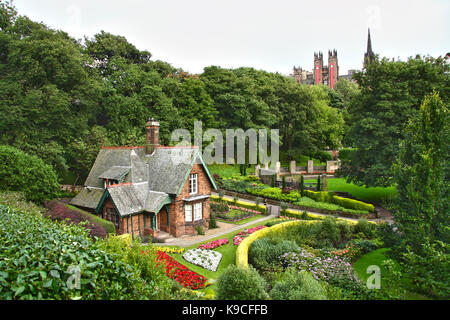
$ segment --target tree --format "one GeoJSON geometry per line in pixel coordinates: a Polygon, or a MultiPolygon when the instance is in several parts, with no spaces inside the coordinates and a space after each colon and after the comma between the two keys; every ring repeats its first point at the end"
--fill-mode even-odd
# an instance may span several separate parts
{"type": "Polygon", "coordinates": [[[397,207],[393,214],[401,236],[400,249],[407,252],[404,256],[405,264],[415,282],[429,293],[442,297],[448,297],[449,287],[448,283],[450,259],[449,254],[450,235],[449,196],[450,120],[448,107],[439,96],[437,90],[426,96],[419,110],[419,114],[410,120],[405,130],[405,137],[400,145],[398,157],[394,165],[395,180],[397,184],[398,196],[397,207]]]}
{"type": "Polygon", "coordinates": [[[2,145],[0,147],[0,189],[4,190],[19,191],[23,192],[27,200],[39,203],[55,197],[59,189],[59,185],[57,180],[57,176],[52,167],[46,164],[39,158],[35,156],[29,155],[20,150],[10,146],[2,145]]]}
{"type": "Polygon", "coordinates": [[[448,227],[450,222],[449,215],[449,187],[450,131],[450,119],[448,107],[444,103],[436,90],[432,94],[426,96],[420,108],[419,115],[410,120],[405,130],[405,139],[401,142],[398,158],[394,165],[395,179],[397,184],[398,198],[397,209],[395,215],[395,219],[404,235],[407,244],[418,252],[425,239],[449,242],[450,236],[448,227]]]}
{"type": "Polygon", "coordinates": [[[348,181],[359,185],[374,186],[388,186],[393,183],[391,167],[398,153],[398,144],[404,137],[403,127],[411,117],[417,113],[423,97],[435,88],[439,91],[444,104],[447,104],[450,93],[449,77],[450,65],[442,58],[423,57],[418,56],[414,58],[409,58],[407,62],[397,61],[390,61],[386,59],[376,60],[369,64],[365,72],[356,73],[354,77],[360,85],[361,92],[354,100],[349,109],[350,121],[350,128],[347,136],[350,140],[351,145],[357,149],[351,159],[342,162],[340,175],[347,177],[348,181]]]}

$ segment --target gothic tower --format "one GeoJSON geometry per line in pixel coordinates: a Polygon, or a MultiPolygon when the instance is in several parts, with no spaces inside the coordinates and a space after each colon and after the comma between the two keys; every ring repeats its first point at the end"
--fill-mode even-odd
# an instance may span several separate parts
{"type": "Polygon", "coordinates": [[[319,51],[318,53],[314,53],[314,83],[317,84],[323,83],[323,54],[319,51]]]}
{"type": "Polygon", "coordinates": [[[339,72],[338,60],[337,55],[337,51],[334,49],[333,51],[329,50],[328,53],[328,85],[333,89],[335,84],[338,80],[339,72]]]}
{"type": "Polygon", "coordinates": [[[364,55],[364,61],[363,63],[364,69],[368,63],[369,64],[373,62],[375,58],[375,55],[373,51],[372,50],[371,38],[370,33],[370,27],[368,30],[368,31],[367,52],[364,55]]]}

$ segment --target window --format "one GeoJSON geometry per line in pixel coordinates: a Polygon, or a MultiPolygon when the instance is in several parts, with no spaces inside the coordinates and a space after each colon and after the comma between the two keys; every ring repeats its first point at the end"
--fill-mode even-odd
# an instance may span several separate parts
{"type": "Polygon", "coordinates": [[[185,221],[187,222],[191,222],[192,220],[192,206],[190,205],[185,205],[185,221]]]}
{"type": "Polygon", "coordinates": [[[191,174],[189,178],[189,194],[197,194],[198,190],[198,175],[196,174],[191,174]]]}
{"type": "Polygon", "coordinates": [[[199,203],[195,203],[194,206],[194,221],[201,220],[202,218],[202,204],[201,202],[199,203]]]}

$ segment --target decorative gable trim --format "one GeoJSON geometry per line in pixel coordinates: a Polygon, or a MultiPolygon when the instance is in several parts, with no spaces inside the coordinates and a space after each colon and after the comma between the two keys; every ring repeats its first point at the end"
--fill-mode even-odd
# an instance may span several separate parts
{"type": "Polygon", "coordinates": [[[197,153],[197,154],[193,159],[190,166],[190,169],[188,170],[184,179],[184,183],[181,184],[177,193],[176,196],[179,196],[184,186],[185,185],[194,166],[196,159],[199,158],[203,168],[205,171],[214,189],[217,190],[217,186],[208,168],[205,164],[202,157],[200,152],[197,153]]]}

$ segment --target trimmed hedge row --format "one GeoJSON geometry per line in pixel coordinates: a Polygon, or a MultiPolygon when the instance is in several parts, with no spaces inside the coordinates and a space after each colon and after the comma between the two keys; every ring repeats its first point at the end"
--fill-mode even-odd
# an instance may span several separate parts
{"type": "Polygon", "coordinates": [[[321,191],[317,192],[308,190],[305,190],[305,195],[310,198],[316,201],[320,202],[324,202],[333,203],[340,206],[348,209],[357,210],[361,210],[365,211],[374,212],[374,207],[372,204],[368,204],[360,201],[342,197],[336,196],[331,192],[321,191]]]}
{"type": "MultiPolygon", "coordinates": [[[[260,212],[264,214],[268,211],[267,210],[266,206],[261,204],[257,205],[255,204],[257,203],[248,202],[239,200],[236,202],[236,206],[252,210],[255,210],[260,212]]],[[[232,204],[234,204],[234,200],[233,199],[225,198],[220,199],[220,197],[216,195],[211,195],[210,199],[214,201],[220,200],[228,202],[232,204]]]]}
{"type": "Polygon", "coordinates": [[[91,221],[99,224],[103,227],[104,227],[108,234],[116,234],[116,229],[113,223],[110,221],[103,219],[96,215],[83,210],[78,208],[71,205],[66,205],[67,208],[78,211],[83,215],[89,219],[91,219],[91,221]]]}

